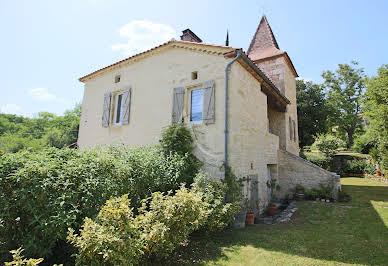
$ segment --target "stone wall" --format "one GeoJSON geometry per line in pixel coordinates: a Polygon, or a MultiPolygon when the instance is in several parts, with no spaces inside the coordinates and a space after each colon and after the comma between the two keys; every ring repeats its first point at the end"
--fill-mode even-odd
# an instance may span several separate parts
{"type": "Polygon", "coordinates": [[[280,189],[278,197],[284,197],[288,194],[289,195],[295,194],[295,186],[299,184],[303,186],[308,190],[314,188],[318,188],[321,183],[325,185],[330,184],[330,182],[333,182],[333,186],[332,197],[336,199],[341,186],[340,180],[340,176],[335,173],[330,172],[323,169],[310,162],[299,157],[287,151],[279,150],[278,155],[278,159],[279,163],[278,168],[278,178],[280,189]]]}

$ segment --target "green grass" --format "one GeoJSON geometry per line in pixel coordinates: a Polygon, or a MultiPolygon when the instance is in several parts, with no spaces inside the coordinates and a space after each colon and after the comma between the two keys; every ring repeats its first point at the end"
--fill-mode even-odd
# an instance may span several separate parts
{"type": "Polygon", "coordinates": [[[178,249],[165,264],[173,265],[180,264],[223,265],[347,265],[351,264],[362,265],[388,265],[388,186],[371,180],[359,178],[342,178],[343,189],[353,197],[352,201],[348,203],[327,203],[308,201],[298,202],[298,209],[289,223],[274,225],[254,225],[242,230],[231,230],[213,235],[194,235],[187,245],[178,249]]]}

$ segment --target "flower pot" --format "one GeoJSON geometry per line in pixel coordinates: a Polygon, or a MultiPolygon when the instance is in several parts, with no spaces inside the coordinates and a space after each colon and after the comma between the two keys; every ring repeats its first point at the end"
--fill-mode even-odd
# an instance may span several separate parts
{"type": "Polygon", "coordinates": [[[253,213],[247,213],[246,216],[246,224],[254,224],[254,222],[255,214],[253,213]]]}
{"type": "Polygon", "coordinates": [[[379,177],[381,176],[381,171],[379,170],[376,171],[376,176],[380,176],[379,177]]]}
{"type": "Polygon", "coordinates": [[[322,202],[325,202],[325,199],[321,199],[322,202]]]}
{"type": "Polygon", "coordinates": [[[276,214],[277,208],[275,205],[268,205],[267,207],[267,211],[268,215],[272,216],[276,214]]]}
{"type": "Polygon", "coordinates": [[[329,203],[331,201],[328,199],[326,199],[326,202],[329,203]]]}

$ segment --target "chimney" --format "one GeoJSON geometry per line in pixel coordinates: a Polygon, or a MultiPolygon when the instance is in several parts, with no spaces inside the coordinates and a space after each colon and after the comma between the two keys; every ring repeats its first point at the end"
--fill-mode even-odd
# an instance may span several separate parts
{"type": "Polygon", "coordinates": [[[201,43],[202,41],[198,36],[189,29],[187,29],[181,32],[184,33],[181,35],[181,39],[182,41],[195,42],[201,43]]]}

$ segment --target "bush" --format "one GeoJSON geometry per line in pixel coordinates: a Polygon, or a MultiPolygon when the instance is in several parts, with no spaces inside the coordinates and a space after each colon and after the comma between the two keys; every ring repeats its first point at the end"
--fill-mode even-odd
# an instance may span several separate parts
{"type": "Polygon", "coordinates": [[[225,196],[228,190],[228,185],[208,176],[207,174],[200,172],[195,178],[192,187],[193,191],[197,193],[201,193],[202,199],[208,206],[208,218],[201,227],[201,230],[206,231],[221,231],[231,223],[241,208],[239,199],[233,202],[225,203],[225,196]]]}
{"type": "Polygon", "coordinates": [[[193,181],[193,179],[198,172],[202,164],[193,153],[193,141],[191,133],[189,129],[187,129],[185,125],[181,123],[176,123],[163,130],[162,135],[160,142],[161,147],[163,152],[167,155],[176,153],[177,154],[184,158],[185,164],[185,168],[181,173],[183,181],[189,186],[193,181]]]}
{"type": "Polygon", "coordinates": [[[16,249],[18,250],[13,250],[9,252],[12,254],[13,260],[12,262],[5,262],[5,266],[10,266],[14,265],[21,266],[27,265],[25,266],[35,266],[41,263],[43,260],[42,258],[38,259],[25,259],[23,255],[21,254],[24,250],[21,248],[16,249]]]}
{"type": "Polygon", "coordinates": [[[355,138],[353,147],[352,148],[354,151],[365,154],[368,154],[372,148],[376,146],[376,140],[372,139],[367,133],[355,138]]]}
{"type": "Polygon", "coordinates": [[[323,153],[327,156],[325,157],[330,157],[334,155],[337,151],[338,148],[344,145],[344,142],[338,138],[335,137],[330,135],[321,135],[316,139],[315,143],[316,147],[323,153]]]}
{"type": "MultiPolygon", "coordinates": [[[[142,199],[148,197],[155,191],[176,190],[185,179],[181,174],[185,169],[185,163],[186,157],[173,153],[167,155],[157,147],[147,147],[131,149],[122,145],[103,147],[83,151],[51,148],[37,153],[27,151],[15,154],[5,154],[0,157],[0,231],[1,239],[5,244],[4,250],[11,250],[21,246],[25,247],[26,255],[30,257],[50,257],[57,245],[66,239],[67,228],[71,227],[78,231],[85,217],[94,218],[108,199],[126,194],[130,194],[132,207],[140,207],[142,199]]],[[[68,247],[62,247],[61,253],[65,252],[68,247]]]]}
{"type": "Polygon", "coordinates": [[[192,232],[200,227],[207,217],[207,204],[201,201],[201,193],[195,193],[188,190],[183,186],[173,196],[170,192],[166,194],[155,192],[150,199],[144,200],[138,216],[134,217],[132,210],[129,206],[130,202],[127,195],[108,201],[97,217],[96,221],[86,218],[80,235],[75,234],[72,229],[69,233],[68,240],[78,248],[79,253],[76,260],[76,265],[131,265],[138,264],[147,257],[158,257],[165,258],[181,243],[186,240],[192,232]]]}
{"type": "Polygon", "coordinates": [[[330,166],[332,160],[331,157],[327,157],[322,155],[320,156],[321,155],[314,156],[310,153],[311,154],[305,154],[307,160],[316,165],[324,169],[328,169],[330,166]]]}
{"type": "Polygon", "coordinates": [[[346,163],[342,170],[343,174],[363,174],[364,172],[373,173],[375,172],[375,167],[371,164],[368,162],[364,160],[349,160],[351,161],[346,161],[346,163]]]}

